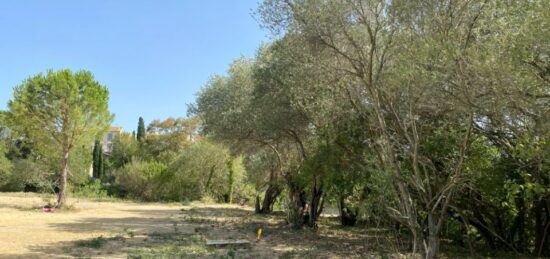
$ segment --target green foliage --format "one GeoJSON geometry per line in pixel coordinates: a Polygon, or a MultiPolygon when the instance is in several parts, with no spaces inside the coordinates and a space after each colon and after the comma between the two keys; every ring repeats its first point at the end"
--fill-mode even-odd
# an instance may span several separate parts
{"type": "Polygon", "coordinates": [[[82,240],[75,242],[75,246],[80,247],[87,247],[91,248],[98,249],[105,245],[108,241],[105,237],[101,236],[97,237],[90,240],[82,240]]]}
{"type": "Polygon", "coordinates": [[[428,258],[437,256],[440,237],[449,233],[449,237],[457,239],[475,233],[492,249],[508,249],[540,255],[548,255],[549,235],[550,215],[547,202],[549,193],[549,108],[550,66],[547,40],[550,35],[548,1],[509,2],[479,1],[465,3],[433,1],[299,1],[265,0],[258,10],[260,20],[279,37],[274,42],[261,48],[255,60],[236,59],[225,76],[214,76],[201,91],[191,111],[203,120],[205,134],[229,144],[232,153],[244,154],[250,180],[259,191],[274,183],[286,182],[291,215],[300,223],[304,203],[312,206],[321,198],[359,212],[369,221],[391,226],[397,222],[413,235],[411,242],[428,258]]]}
{"type": "MultiPolygon", "coordinates": [[[[226,76],[214,76],[201,91],[197,99],[197,104],[191,108],[191,112],[199,116],[203,122],[203,133],[215,139],[227,143],[233,153],[249,155],[258,150],[267,149],[276,155],[270,157],[277,165],[276,171],[268,179],[269,185],[274,185],[276,180],[280,179],[284,171],[294,173],[299,166],[306,150],[302,148],[308,133],[308,123],[303,113],[291,100],[291,94],[288,90],[289,84],[280,83],[277,78],[268,81],[269,77],[273,75],[269,69],[261,70],[269,65],[241,58],[232,62],[226,76]]],[[[271,54],[267,50],[265,55],[271,54]]]]}
{"type": "Polygon", "coordinates": [[[0,186],[4,185],[8,180],[10,176],[12,173],[12,165],[11,161],[9,161],[5,155],[6,153],[6,148],[1,138],[0,139],[0,186]]]}
{"type": "Polygon", "coordinates": [[[205,244],[205,238],[203,234],[199,233],[181,233],[177,232],[175,233],[154,233],[150,235],[146,245],[130,249],[128,253],[128,258],[155,258],[159,257],[182,258],[211,257],[215,257],[217,253],[215,249],[205,244]]]}
{"type": "Polygon", "coordinates": [[[146,135],[145,126],[144,121],[142,117],[139,117],[138,125],[137,130],[136,139],[139,141],[143,141],[145,139],[146,135]]]}
{"type": "Polygon", "coordinates": [[[8,118],[13,130],[19,131],[39,145],[36,147],[41,151],[52,151],[58,154],[62,153],[63,141],[71,147],[91,143],[95,137],[103,132],[111,122],[112,116],[108,110],[108,91],[106,87],[99,84],[88,71],[79,71],[74,73],[69,70],[62,70],[58,71],[49,71],[45,74],[39,74],[26,79],[22,84],[15,87],[13,99],[8,102],[9,109],[8,118]]]}
{"type": "MultiPolygon", "coordinates": [[[[89,145],[86,145],[74,148],[70,154],[69,161],[69,165],[68,163],[71,178],[69,180],[70,183],[78,185],[84,184],[89,181],[91,167],[91,164],[93,168],[92,151],[89,145]]],[[[58,161],[53,160],[52,162],[58,169],[58,161]]]]}
{"type": "Polygon", "coordinates": [[[167,167],[165,164],[157,162],[152,162],[132,161],[132,162],[119,169],[114,173],[116,178],[115,181],[118,186],[128,195],[128,197],[147,201],[158,200],[162,197],[163,188],[162,184],[162,180],[167,171],[167,167]]]}
{"type": "Polygon", "coordinates": [[[110,197],[107,192],[103,187],[101,183],[101,180],[97,179],[93,179],[93,180],[83,185],[77,186],[74,188],[73,193],[72,191],[73,196],[80,198],[97,199],[105,199],[110,197]]]}
{"type": "MultiPolygon", "coordinates": [[[[202,140],[195,142],[182,151],[182,152],[170,166],[167,174],[164,180],[165,183],[166,197],[171,200],[177,200],[181,201],[188,200],[197,200],[204,196],[208,195],[212,196],[218,201],[225,201],[224,197],[229,191],[228,179],[229,173],[227,165],[227,161],[229,154],[227,150],[223,146],[212,143],[206,140],[202,140]]],[[[238,175],[245,172],[234,170],[234,185],[238,185],[238,175]]]]}
{"type": "Polygon", "coordinates": [[[203,132],[223,140],[235,139],[240,137],[247,132],[251,123],[253,123],[249,104],[251,101],[251,96],[253,89],[252,68],[253,62],[248,59],[242,58],[234,61],[231,65],[228,72],[230,77],[217,76],[213,76],[198,96],[197,103],[190,111],[199,115],[203,123],[203,132]]]}
{"type": "Polygon", "coordinates": [[[250,195],[250,189],[246,184],[246,172],[242,164],[242,157],[230,160],[228,150],[221,146],[206,140],[199,140],[188,145],[178,153],[168,152],[163,153],[152,162],[135,160],[114,171],[116,185],[131,198],[146,200],[192,201],[210,196],[220,202],[227,199],[229,193],[234,193],[233,195],[238,198],[250,195]]]}
{"type": "Polygon", "coordinates": [[[69,162],[70,154],[74,147],[86,146],[93,142],[95,138],[106,130],[113,118],[108,109],[108,90],[94,79],[92,74],[87,71],[79,71],[74,73],[69,70],[62,70],[58,71],[49,71],[45,74],[40,74],[30,77],[14,88],[13,99],[8,102],[9,109],[8,118],[11,128],[30,140],[37,152],[45,157],[57,158],[59,165],[55,171],[59,172],[58,184],[60,189],[58,193],[58,206],[63,206],[65,199],[65,192],[69,168],[69,162]]]}
{"type": "Polygon", "coordinates": [[[84,247],[96,249],[99,249],[106,245],[110,242],[117,241],[124,241],[125,239],[122,235],[118,235],[111,237],[104,237],[102,234],[101,236],[87,240],[80,240],[75,242],[75,246],[80,247],[84,247]]]}
{"type": "Polygon", "coordinates": [[[93,162],[93,167],[92,169],[94,178],[98,178],[102,176],[100,171],[103,166],[102,163],[102,157],[103,153],[102,151],[102,147],[99,140],[95,140],[93,150],[92,152],[93,156],[92,160],[93,162]]]}
{"type": "Polygon", "coordinates": [[[5,183],[0,187],[0,191],[13,191],[11,192],[23,191],[27,188],[34,191],[53,192],[55,184],[52,171],[47,165],[47,161],[35,161],[31,159],[17,159],[13,161],[13,169],[11,174],[5,179],[5,183]]]}
{"type": "Polygon", "coordinates": [[[113,147],[109,159],[112,165],[112,169],[117,169],[122,167],[133,160],[138,154],[138,143],[135,138],[131,135],[126,133],[121,133],[116,136],[112,141],[113,147]]]}

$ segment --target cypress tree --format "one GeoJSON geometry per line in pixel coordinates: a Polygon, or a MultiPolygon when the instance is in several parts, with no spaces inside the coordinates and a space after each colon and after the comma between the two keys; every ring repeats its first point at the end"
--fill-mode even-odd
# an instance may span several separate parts
{"type": "Polygon", "coordinates": [[[93,173],[92,175],[94,178],[98,178],[100,174],[100,169],[102,161],[101,160],[102,152],[102,148],[100,143],[99,140],[96,140],[94,144],[93,153],[93,162],[92,169],[93,173]]]}
{"type": "Polygon", "coordinates": [[[104,158],[103,152],[100,152],[98,157],[99,162],[98,169],[97,178],[100,179],[104,174],[105,167],[104,158]]]}
{"type": "Polygon", "coordinates": [[[143,141],[141,140],[145,139],[145,130],[144,121],[142,117],[139,117],[138,127],[137,130],[137,134],[136,136],[138,141],[143,141]]]}

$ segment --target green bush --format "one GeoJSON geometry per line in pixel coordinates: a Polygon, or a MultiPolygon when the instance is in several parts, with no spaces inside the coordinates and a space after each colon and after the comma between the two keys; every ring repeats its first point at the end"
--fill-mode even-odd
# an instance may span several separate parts
{"type": "Polygon", "coordinates": [[[174,162],[170,164],[168,173],[164,179],[164,188],[166,191],[165,195],[166,199],[178,201],[189,200],[198,200],[207,195],[218,201],[223,201],[228,191],[228,178],[229,172],[227,165],[228,151],[220,145],[217,145],[207,141],[198,141],[187,147],[174,162]]]}
{"type": "MultiPolygon", "coordinates": [[[[145,157],[135,156],[120,168],[113,171],[109,170],[103,180],[103,190],[107,190],[109,194],[117,196],[148,201],[164,200],[169,201],[190,201],[199,200],[207,196],[215,201],[221,202],[226,201],[228,197],[233,197],[233,201],[238,201],[242,198],[251,198],[254,192],[253,187],[247,184],[246,174],[241,157],[232,158],[224,146],[205,140],[200,140],[187,145],[177,152],[169,149],[162,151],[145,161],[145,157]]],[[[139,149],[147,149],[148,145],[143,144],[139,149]]]]}
{"type": "Polygon", "coordinates": [[[73,196],[76,197],[83,198],[102,199],[109,198],[108,191],[103,188],[100,180],[99,179],[95,179],[87,183],[87,184],[75,187],[73,191],[73,196]]]}
{"type": "Polygon", "coordinates": [[[111,168],[116,169],[120,168],[129,163],[137,156],[138,150],[138,144],[134,137],[130,134],[122,133],[118,135],[113,139],[113,149],[111,154],[109,158],[111,164],[110,165],[111,168]]]}
{"type": "Polygon", "coordinates": [[[0,186],[1,186],[7,182],[10,177],[12,166],[11,161],[8,160],[5,155],[6,151],[4,143],[0,142],[0,186]]]}
{"type": "Polygon", "coordinates": [[[11,173],[7,174],[2,185],[0,182],[0,191],[10,191],[14,192],[27,190],[43,192],[53,192],[55,186],[54,183],[54,178],[49,167],[40,161],[34,161],[30,159],[18,159],[14,161],[11,173]]]}
{"type": "Polygon", "coordinates": [[[167,166],[163,163],[155,162],[131,161],[133,162],[127,164],[123,167],[115,172],[115,182],[120,188],[122,190],[127,193],[128,197],[147,201],[158,200],[162,197],[162,192],[161,179],[167,170],[167,166]]]}
{"type": "MultiPolygon", "coordinates": [[[[40,159],[34,158],[15,158],[11,161],[0,155],[0,191],[26,191],[53,192],[55,188],[55,183],[58,177],[56,173],[60,171],[58,159],[50,157],[41,156],[40,159]]],[[[88,181],[89,171],[91,163],[91,154],[87,147],[83,146],[75,149],[70,155],[69,166],[71,176],[69,180],[71,184],[80,185],[85,185],[88,181]]],[[[0,146],[0,154],[4,152],[0,146]]]]}

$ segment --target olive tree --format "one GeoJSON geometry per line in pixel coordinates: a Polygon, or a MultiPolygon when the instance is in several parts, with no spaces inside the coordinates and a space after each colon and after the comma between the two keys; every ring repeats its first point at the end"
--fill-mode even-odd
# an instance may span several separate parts
{"type": "MultiPolygon", "coordinates": [[[[388,203],[387,210],[392,217],[409,228],[412,235],[413,251],[420,251],[428,258],[436,257],[439,247],[439,238],[455,199],[468,182],[467,165],[472,155],[471,144],[480,140],[480,131],[496,140],[491,132],[496,128],[501,136],[509,136],[507,140],[527,139],[527,143],[538,143],[526,154],[533,153],[528,166],[536,164],[544,169],[543,151],[545,120],[547,116],[548,72],[547,31],[548,15],[540,11],[548,7],[548,1],[514,2],[508,5],[490,1],[395,1],[375,0],[319,1],[265,0],[259,12],[266,26],[285,38],[291,36],[298,39],[296,45],[309,46],[312,58],[302,66],[312,66],[326,74],[342,75],[342,79],[322,84],[328,92],[344,80],[343,94],[348,93],[348,103],[366,119],[363,126],[365,131],[370,133],[367,142],[378,158],[377,167],[391,182],[395,203],[388,203]],[[333,58],[317,59],[325,56],[333,58]]],[[[322,102],[322,98],[301,86],[302,91],[309,93],[313,103],[322,102]]],[[[544,175],[545,170],[536,169],[524,175],[544,175]]],[[[543,244],[545,232],[539,231],[540,241],[535,243],[543,244]]],[[[537,226],[544,226],[545,222],[538,222],[537,226]]]]}

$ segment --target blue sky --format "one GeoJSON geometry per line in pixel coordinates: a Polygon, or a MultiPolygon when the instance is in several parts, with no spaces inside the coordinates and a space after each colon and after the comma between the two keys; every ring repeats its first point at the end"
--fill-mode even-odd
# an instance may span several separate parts
{"type": "Polygon", "coordinates": [[[234,1],[220,0],[139,1],[133,0],[58,0],[54,1],[4,0],[0,3],[0,109],[6,109],[6,103],[11,98],[13,87],[31,75],[51,69],[69,68],[75,70],[84,69],[92,71],[98,81],[110,89],[110,110],[116,115],[114,125],[123,126],[127,132],[135,129],[140,115],[148,122],[156,118],[179,117],[186,115],[186,104],[193,102],[197,91],[205,84],[211,75],[225,73],[229,63],[240,56],[253,56],[258,46],[269,39],[252,15],[258,4],[256,0],[238,0],[234,1]]]}

